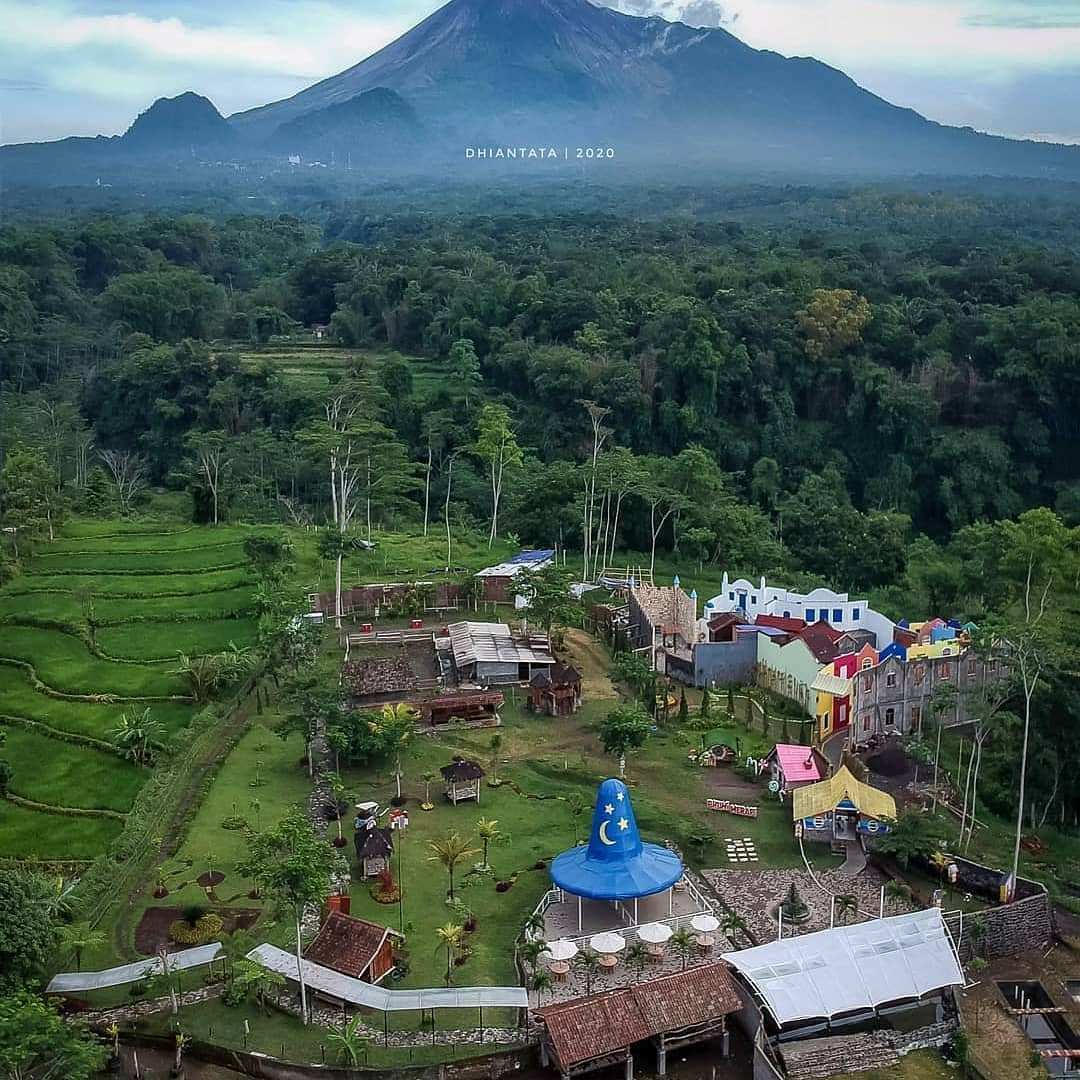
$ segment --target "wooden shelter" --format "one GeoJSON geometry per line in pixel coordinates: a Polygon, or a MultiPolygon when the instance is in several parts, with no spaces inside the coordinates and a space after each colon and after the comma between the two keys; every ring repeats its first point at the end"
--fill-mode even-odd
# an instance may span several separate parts
{"type": "Polygon", "coordinates": [[[633,1080],[633,1045],[651,1040],[657,1052],[657,1074],[665,1076],[667,1051],[715,1038],[722,1039],[722,1055],[728,1053],[727,1016],[742,1008],[742,1000],[730,970],[724,963],[714,963],[611,991],[541,1008],[534,1013],[541,1024],[541,1057],[543,1064],[553,1066],[564,1079],[623,1063],[627,1080],[633,1080]]]}
{"type": "Polygon", "coordinates": [[[372,983],[379,983],[394,967],[393,941],[401,936],[396,931],[362,919],[332,911],[327,917],[316,936],[303,952],[304,959],[356,979],[372,983]]]}
{"type": "Polygon", "coordinates": [[[354,839],[361,879],[365,879],[376,876],[389,865],[393,850],[393,834],[391,829],[377,827],[371,817],[370,826],[357,829],[354,839]]]}
{"type": "Polygon", "coordinates": [[[530,706],[533,711],[554,716],[569,715],[575,713],[580,707],[582,698],[581,694],[582,680],[581,674],[572,666],[560,662],[547,669],[539,671],[534,675],[529,684],[530,706]]]}
{"type": "Polygon", "coordinates": [[[416,703],[422,716],[432,727],[454,722],[464,722],[479,726],[497,726],[500,722],[498,712],[504,702],[504,696],[501,691],[463,691],[458,693],[444,694],[416,703]]]}
{"type": "Polygon", "coordinates": [[[440,771],[444,781],[445,795],[452,804],[472,799],[479,802],[481,782],[486,772],[477,762],[459,757],[446,766],[442,767],[440,771]]]}

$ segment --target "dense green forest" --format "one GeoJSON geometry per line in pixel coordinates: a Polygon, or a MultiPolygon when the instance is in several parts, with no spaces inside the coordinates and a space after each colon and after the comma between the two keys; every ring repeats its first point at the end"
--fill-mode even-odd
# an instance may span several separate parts
{"type": "MultiPolygon", "coordinates": [[[[691,563],[863,591],[893,616],[995,617],[1016,600],[1016,550],[1005,523],[1039,506],[1053,544],[1074,556],[1080,508],[1080,268],[1076,230],[1060,202],[1020,203],[1017,196],[785,191],[770,215],[769,199],[700,197],[714,212],[641,218],[597,210],[399,213],[340,203],[306,215],[79,214],[10,224],[0,232],[0,439],[5,523],[44,536],[64,512],[129,513],[151,486],[189,493],[193,521],[337,523],[357,533],[449,516],[455,525],[584,552],[591,571],[623,552],[669,551],[691,563]],[[342,524],[327,471],[327,453],[346,430],[365,464],[349,475],[359,511],[342,524]]],[[[1062,659],[1038,686],[1047,723],[1035,727],[1036,767],[1063,823],[1076,815],[1067,764],[1079,725],[1072,662],[1062,659]]],[[[1000,742],[986,790],[1004,812],[1015,788],[1015,744],[1000,742]]],[[[1068,638],[1076,579],[1057,567],[1047,589],[1067,599],[1057,638],[1068,638]]],[[[18,533],[4,548],[4,575],[18,572],[18,533]]]]}

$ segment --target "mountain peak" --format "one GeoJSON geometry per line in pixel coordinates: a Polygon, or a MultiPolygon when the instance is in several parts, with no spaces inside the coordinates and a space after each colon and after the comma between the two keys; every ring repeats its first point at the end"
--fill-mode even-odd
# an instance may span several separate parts
{"type": "Polygon", "coordinates": [[[187,91],[176,96],[159,98],[132,123],[122,138],[124,143],[134,149],[147,151],[170,150],[225,144],[232,140],[234,134],[228,123],[209,99],[192,91],[187,91]]]}

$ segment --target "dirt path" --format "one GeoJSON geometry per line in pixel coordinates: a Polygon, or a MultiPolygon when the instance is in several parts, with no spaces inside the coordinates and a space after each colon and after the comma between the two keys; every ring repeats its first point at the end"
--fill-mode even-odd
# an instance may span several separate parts
{"type": "Polygon", "coordinates": [[[604,646],[584,630],[577,628],[568,628],[564,631],[565,651],[569,660],[582,673],[582,692],[584,700],[616,698],[617,694],[609,676],[610,661],[604,646]]]}

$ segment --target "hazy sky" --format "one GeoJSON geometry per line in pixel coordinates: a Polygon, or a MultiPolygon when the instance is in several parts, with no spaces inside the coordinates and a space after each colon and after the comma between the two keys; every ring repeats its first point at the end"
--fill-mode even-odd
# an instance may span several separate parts
{"type": "MultiPolygon", "coordinates": [[[[318,79],[348,67],[385,44],[440,5],[438,0],[9,0],[0,0],[0,142],[13,142],[122,131],[154,98],[193,89],[207,95],[226,114],[288,95],[318,79]]],[[[657,0],[608,0],[610,5],[635,13],[654,13],[700,25],[722,25],[752,45],[791,55],[812,55],[844,70],[867,88],[940,121],[997,132],[1080,143],[1080,0],[657,0]]]]}

